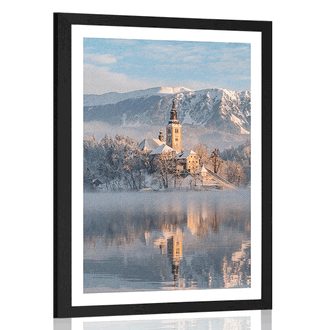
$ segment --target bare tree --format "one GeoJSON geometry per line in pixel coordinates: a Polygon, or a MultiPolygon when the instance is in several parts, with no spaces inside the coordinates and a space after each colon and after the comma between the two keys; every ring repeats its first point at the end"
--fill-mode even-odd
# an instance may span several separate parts
{"type": "Polygon", "coordinates": [[[212,163],[213,167],[213,169],[214,173],[218,173],[219,170],[223,161],[220,156],[220,152],[219,149],[215,149],[211,152],[210,159],[212,163]]]}
{"type": "Polygon", "coordinates": [[[233,161],[227,161],[226,176],[228,181],[238,186],[245,184],[245,175],[244,170],[241,164],[237,162],[233,161]]]}
{"type": "Polygon", "coordinates": [[[208,162],[208,149],[206,145],[200,143],[195,146],[194,145],[194,150],[198,156],[199,158],[200,165],[205,164],[208,162]]]}

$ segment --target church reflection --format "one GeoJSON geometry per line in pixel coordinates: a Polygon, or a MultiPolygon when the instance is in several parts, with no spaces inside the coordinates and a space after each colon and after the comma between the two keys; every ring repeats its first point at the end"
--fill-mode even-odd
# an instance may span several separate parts
{"type": "Polygon", "coordinates": [[[160,290],[211,288],[223,288],[250,287],[251,283],[250,228],[250,209],[242,204],[229,204],[217,199],[199,198],[198,194],[192,195],[195,198],[187,199],[183,202],[172,199],[164,203],[157,204],[157,209],[148,210],[148,206],[144,205],[134,211],[130,209],[112,211],[107,213],[101,218],[99,212],[96,217],[91,216],[85,224],[84,247],[84,273],[87,279],[88,292],[97,292],[97,285],[108,288],[108,292],[119,290],[123,291],[136,290],[160,290]],[[118,282],[117,287],[112,287],[112,280],[114,276],[118,282]],[[121,214],[125,214],[125,219],[121,214]]]}
{"type": "Polygon", "coordinates": [[[154,245],[159,248],[162,255],[167,255],[168,258],[171,264],[171,272],[173,276],[173,282],[176,287],[181,286],[180,273],[180,263],[182,259],[183,255],[183,231],[175,225],[164,225],[162,232],[163,235],[154,241],[154,245]]]}
{"type": "MultiPolygon", "coordinates": [[[[190,234],[197,237],[202,237],[208,234],[210,228],[214,232],[219,230],[219,215],[216,211],[212,216],[210,209],[207,208],[207,204],[197,207],[194,203],[187,203],[187,208],[185,225],[181,229],[178,225],[168,224],[162,225],[162,232],[161,236],[154,239],[153,243],[155,247],[159,248],[160,254],[167,257],[171,264],[171,271],[173,278],[173,287],[186,288],[185,278],[180,277],[180,265],[183,258],[183,249],[185,234],[183,229],[187,228],[190,234]]],[[[219,263],[220,265],[219,269],[223,279],[223,288],[250,287],[251,283],[251,277],[250,240],[246,240],[241,243],[240,247],[237,251],[233,252],[230,258],[225,255],[219,263]]],[[[210,270],[207,275],[208,287],[212,287],[212,273],[210,270]]],[[[245,230],[250,230],[249,226],[245,226],[245,230]]]]}

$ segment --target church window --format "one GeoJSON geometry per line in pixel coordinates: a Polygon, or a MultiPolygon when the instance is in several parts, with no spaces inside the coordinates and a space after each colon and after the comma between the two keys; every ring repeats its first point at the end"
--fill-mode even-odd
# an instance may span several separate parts
{"type": "Polygon", "coordinates": [[[179,131],[176,127],[175,132],[176,133],[180,132],[179,131]]]}

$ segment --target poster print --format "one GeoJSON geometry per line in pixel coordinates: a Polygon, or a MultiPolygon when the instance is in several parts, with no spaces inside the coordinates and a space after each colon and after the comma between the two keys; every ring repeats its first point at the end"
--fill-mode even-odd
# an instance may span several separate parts
{"type": "Polygon", "coordinates": [[[250,188],[251,145],[250,140],[251,104],[250,81],[250,44],[236,43],[223,43],[85,38],[84,44],[84,292],[95,292],[204,289],[213,288],[249,288],[251,281],[250,188]]]}
{"type": "Polygon", "coordinates": [[[209,31],[164,29],[151,30],[143,28],[106,26],[73,26],[72,46],[72,155],[72,195],[72,306],[112,306],[109,315],[117,308],[139,305],[148,312],[144,304],[153,305],[218,301],[259,300],[262,296],[262,278],[261,247],[262,225],[261,202],[261,95],[261,32],[219,31],[215,35],[209,31]]]}

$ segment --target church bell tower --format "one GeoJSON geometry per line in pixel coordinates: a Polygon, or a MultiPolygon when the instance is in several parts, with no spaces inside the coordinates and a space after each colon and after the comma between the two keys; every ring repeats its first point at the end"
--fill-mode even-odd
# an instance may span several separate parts
{"type": "Polygon", "coordinates": [[[170,119],[166,129],[166,144],[175,150],[175,151],[180,152],[182,151],[182,127],[177,117],[176,100],[177,99],[174,99],[172,104],[172,108],[170,114],[170,119]]]}

